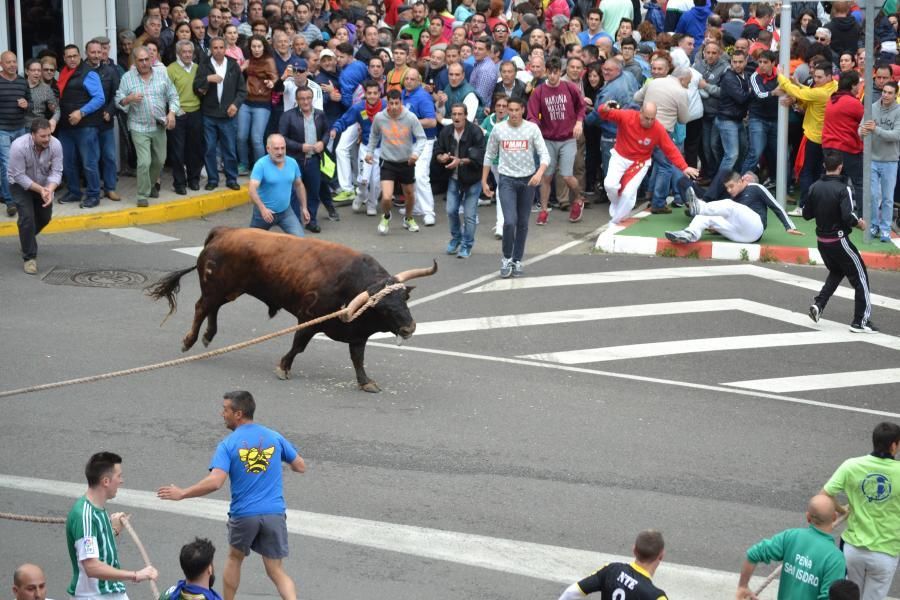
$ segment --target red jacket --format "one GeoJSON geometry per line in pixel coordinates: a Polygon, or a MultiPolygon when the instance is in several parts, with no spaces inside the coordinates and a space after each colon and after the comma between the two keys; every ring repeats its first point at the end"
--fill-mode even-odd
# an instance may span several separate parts
{"type": "Polygon", "coordinates": [[[822,148],[835,149],[854,154],[859,154],[863,152],[863,143],[858,133],[858,127],[864,115],[864,108],[861,102],[848,91],[839,91],[832,95],[826,105],[822,135],[822,148]]]}
{"type": "Polygon", "coordinates": [[[673,165],[681,171],[689,167],[661,123],[655,120],[652,126],[648,130],[641,125],[639,111],[612,109],[602,105],[598,111],[601,118],[616,122],[618,127],[614,148],[620,156],[629,160],[642,162],[650,160],[653,150],[658,146],[673,165]]]}

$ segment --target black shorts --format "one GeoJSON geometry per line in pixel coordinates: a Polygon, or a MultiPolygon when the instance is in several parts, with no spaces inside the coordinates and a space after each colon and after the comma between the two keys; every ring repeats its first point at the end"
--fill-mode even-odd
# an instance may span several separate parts
{"type": "Polygon", "coordinates": [[[382,181],[392,181],[397,183],[410,185],[415,183],[415,167],[405,162],[397,162],[380,159],[380,168],[381,172],[380,177],[382,181]]]}

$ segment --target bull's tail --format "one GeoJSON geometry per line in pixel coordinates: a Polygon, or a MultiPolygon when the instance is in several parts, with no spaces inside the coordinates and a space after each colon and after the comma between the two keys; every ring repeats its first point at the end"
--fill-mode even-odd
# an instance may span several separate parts
{"type": "Polygon", "coordinates": [[[177,307],[176,295],[180,290],[180,279],[186,274],[197,269],[197,264],[189,268],[177,271],[171,272],[155,283],[145,288],[146,293],[155,300],[165,297],[169,303],[170,309],[166,319],[176,311],[177,307]]]}

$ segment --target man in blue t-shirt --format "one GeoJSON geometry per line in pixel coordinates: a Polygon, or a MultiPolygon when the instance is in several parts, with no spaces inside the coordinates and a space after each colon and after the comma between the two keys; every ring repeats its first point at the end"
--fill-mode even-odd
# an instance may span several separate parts
{"type": "Polygon", "coordinates": [[[267,155],[256,161],[251,173],[249,187],[249,194],[254,207],[250,227],[268,230],[274,225],[278,225],[285,233],[303,237],[303,224],[309,223],[310,217],[307,208],[306,192],[302,181],[300,168],[296,160],[286,155],[286,140],[281,134],[270,134],[266,144],[267,155]],[[299,200],[299,207],[292,206],[292,189],[299,200]]]}
{"type": "Polygon", "coordinates": [[[201,481],[183,490],[173,484],[159,488],[158,497],[164,500],[179,500],[207,495],[221,488],[229,477],[231,484],[231,501],[228,524],[229,553],[224,570],[224,600],[234,600],[240,578],[241,564],[252,549],[262,556],[266,572],[275,585],[282,600],[296,600],[295,584],[282,567],[282,560],[289,554],[286,521],[286,507],[283,495],[281,462],[288,463],[293,472],[305,473],[305,462],[290,443],[279,433],[254,423],[255,401],[248,391],[235,391],[224,394],[222,416],[226,426],[233,433],[219,443],[209,467],[210,473],[201,481]]]}

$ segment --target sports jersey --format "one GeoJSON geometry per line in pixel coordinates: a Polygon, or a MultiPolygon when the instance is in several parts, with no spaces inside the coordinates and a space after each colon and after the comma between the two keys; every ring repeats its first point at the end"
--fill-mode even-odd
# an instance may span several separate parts
{"type": "Polygon", "coordinates": [[[106,510],[94,506],[85,495],[76,501],[68,515],[66,525],[66,535],[68,550],[72,566],[73,575],[67,591],[69,596],[79,599],[98,598],[110,594],[124,594],[126,588],[123,582],[102,580],[88,577],[82,564],[83,560],[94,558],[115,568],[120,568],[114,531],[106,510]]]}
{"type": "Polygon", "coordinates": [[[283,495],[281,462],[293,462],[297,456],[296,450],[280,433],[255,423],[249,423],[240,426],[219,444],[209,466],[210,470],[217,468],[229,474],[231,489],[231,504],[229,514],[231,518],[268,514],[285,514],[286,507],[283,495]]]}
{"type": "Polygon", "coordinates": [[[614,598],[618,600],[666,600],[665,592],[653,585],[649,573],[635,563],[610,563],[577,583],[577,587],[586,595],[599,592],[602,598],[614,598]]]}
{"type": "Polygon", "coordinates": [[[847,528],[841,537],[849,544],[893,556],[900,556],[900,462],[891,458],[883,458],[867,455],[846,460],[835,472],[823,488],[829,494],[834,495],[842,491],[847,494],[851,508],[847,528]]]}

